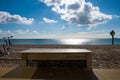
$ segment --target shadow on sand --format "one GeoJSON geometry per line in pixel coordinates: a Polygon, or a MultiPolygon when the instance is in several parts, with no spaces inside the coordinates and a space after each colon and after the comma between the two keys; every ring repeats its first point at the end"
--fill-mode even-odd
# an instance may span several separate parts
{"type": "Polygon", "coordinates": [[[16,68],[15,69],[7,73],[3,76],[1,77],[4,78],[16,78],[20,79],[18,78],[31,79],[37,79],[52,80],[98,80],[98,78],[97,78],[92,70],[90,71],[85,70],[81,68],[75,67],[20,67],[20,66],[16,68]]]}

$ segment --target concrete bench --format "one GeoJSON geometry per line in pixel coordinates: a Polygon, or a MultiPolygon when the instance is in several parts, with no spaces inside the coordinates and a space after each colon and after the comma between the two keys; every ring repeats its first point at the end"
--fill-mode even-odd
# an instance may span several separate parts
{"type": "Polygon", "coordinates": [[[92,52],[86,49],[64,49],[56,48],[58,49],[52,48],[31,48],[26,50],[20,51],[20,54],[22,54],[23,64],[27,65],[26,64],[28,60],[42,60],[44,60],[42,61],[47,60],[59,60],[57,61],[62,60],[86,60],[86,63],[87,67],[85,67],[89,70],[91,70],[91,62],[92,64],[91,59],[91,54],[92,52]]]}

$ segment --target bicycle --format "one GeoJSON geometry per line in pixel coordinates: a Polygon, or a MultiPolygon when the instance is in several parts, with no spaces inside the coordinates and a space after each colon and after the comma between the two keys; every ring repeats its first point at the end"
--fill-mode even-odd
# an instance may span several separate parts
{"type": "Polygon", "coordinates": [[[10,38],[14,37],[12,36],[8,37],[3,37],[3,42],[4,42],[2,46],[3,47],[3,51],[0,51],[1,55],[4,56],[2,55],[7,55],[14,51],[12,47],[12,42],[11,44],[10,38]]]}

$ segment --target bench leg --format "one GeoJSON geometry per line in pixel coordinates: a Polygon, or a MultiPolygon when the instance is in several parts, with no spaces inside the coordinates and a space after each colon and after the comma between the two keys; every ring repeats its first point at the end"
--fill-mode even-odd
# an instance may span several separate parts
{"type": "Polygon", "coordinates": [[[87,54],[87,58],[86,62],[87,66],[87,70],[89,70],[89,72],[92,68],[91,65],[92,67],[92,62],[91,53],[89,54],[87,54]]]}
{"type": "Polygon", "coordinates": [[[27,54],[22,54],[22,65],[27,66],[27,54]]]}

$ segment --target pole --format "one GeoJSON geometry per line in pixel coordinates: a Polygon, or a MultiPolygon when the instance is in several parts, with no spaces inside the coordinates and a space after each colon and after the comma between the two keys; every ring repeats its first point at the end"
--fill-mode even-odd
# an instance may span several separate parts
{"type": "Polygon", "coordinates": [[[110,33],[110,34],[112,37],[112,45],[114,45],[114,37],[115,33],[113,29],[110,33]]]}
{"type": "Polygon", "coordinates": [[[112,45],[114,45],[114,36],[112,36],[112,45]]]}

